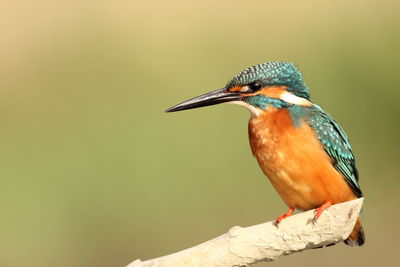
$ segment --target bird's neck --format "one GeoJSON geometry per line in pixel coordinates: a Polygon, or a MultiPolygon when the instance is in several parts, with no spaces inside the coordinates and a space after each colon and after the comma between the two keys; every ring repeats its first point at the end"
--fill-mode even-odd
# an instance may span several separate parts
{"type": "Polygon", "coordinates": [[[253,115],[250,119],[248,126],[249,137],[252,150],[253,154],[266,146],[272,145],[283,135],[290,129],[294,127],[293,121],[291,117],[289,109],[281,109],[273,107],[269,107],[269,108],[262,112],[258,115],[253,115]]]}

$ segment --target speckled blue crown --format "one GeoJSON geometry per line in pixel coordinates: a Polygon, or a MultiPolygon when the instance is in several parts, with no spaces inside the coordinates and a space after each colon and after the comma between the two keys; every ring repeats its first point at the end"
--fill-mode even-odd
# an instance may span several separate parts
{"type": "Polygon", "coordinates": [[[245,85],[253,82],[258,80],[263,82],[267,86],[286,86],[288,91],[300,97],[308,99],[310,98],[309,90],[305,83],[303,78],[301,74],[293,63],[287,62],[268,62],[257,65],[250,67],[243,71],[238,74],[228,82],[226,86],[227,88],[240,85],[245,85]]]}

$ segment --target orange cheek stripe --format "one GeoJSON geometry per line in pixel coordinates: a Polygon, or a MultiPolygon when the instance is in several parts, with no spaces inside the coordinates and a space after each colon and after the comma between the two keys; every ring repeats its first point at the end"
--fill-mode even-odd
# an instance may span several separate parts
{"type": "Polygon", "coordinates": [[[242,86],[236,86],[229,88],[229,90],[227,91],[232,92],[241,92],[242,88],[242,86]]]}
{"type": "Polygon", "coordinates": [[[258,95],[262,94],[268,97],[275,98],[280,98],[281,94],[288,91],[286,86],[272,86],[270,87],[266,87],[259,91],[255,93],[249,94],[242,94],[245,96],[251,96],[258,95]]]}

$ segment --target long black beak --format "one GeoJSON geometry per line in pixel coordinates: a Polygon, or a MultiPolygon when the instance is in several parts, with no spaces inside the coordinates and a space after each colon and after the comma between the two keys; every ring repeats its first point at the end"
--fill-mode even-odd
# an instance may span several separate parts
{"type": "Polygon", "coordinates": [[[172,107],[166,110],[166,112],[172,112],[190,109],[214,105],[222,103],[240,100],[240,92],[231,92],[226,89],[227,88],[224,88],[211,92],[205,94],[183,102],[172,107]]]}

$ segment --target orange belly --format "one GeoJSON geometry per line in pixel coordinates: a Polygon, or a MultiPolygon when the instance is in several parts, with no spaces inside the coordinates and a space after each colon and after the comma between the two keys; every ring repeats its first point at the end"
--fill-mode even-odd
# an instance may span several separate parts
{"type": "Polygon", "coordinates": [[[303,122],[299,127],[294,127],[288,109],[283,109],[279,110],[274,108],[270,108],[258,116],[253,116],[249,122],[249,135],[252,151],[263,171],[288,206],[304,210],[316,208],[320,206],[327,201],[338,203],[348,201],[356,198],[341,173],[332,166],[330,158],[324,150],[322,145],[310,127],[310,126],[303,122]]]}

